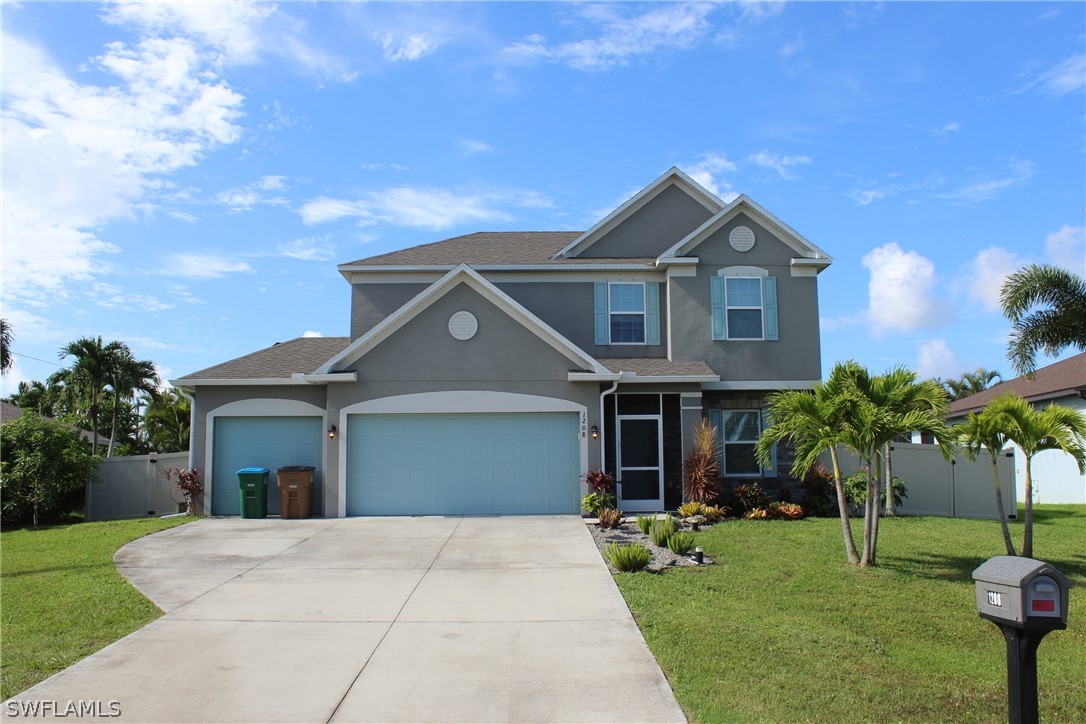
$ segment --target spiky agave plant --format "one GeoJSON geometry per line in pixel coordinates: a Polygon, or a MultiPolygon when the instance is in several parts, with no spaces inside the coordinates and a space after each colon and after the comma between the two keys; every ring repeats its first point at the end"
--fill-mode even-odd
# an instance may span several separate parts
{"type": "Polygon", "coordinates": [[[719,460],[717,454],[717,429],[704,417],[694,432],[692,448],[684,460],[683,467],[684,497],[688,502],[708,503],[718,495],[717,476],[719,468],[719,460]]]}

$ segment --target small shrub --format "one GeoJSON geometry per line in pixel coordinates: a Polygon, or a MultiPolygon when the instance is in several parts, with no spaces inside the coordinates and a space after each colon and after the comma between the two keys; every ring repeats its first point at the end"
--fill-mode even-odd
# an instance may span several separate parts
{"type": "Polygon", "coordinates": [[[717,429],[705,417],[694,432],[693,444],[683,463],[684,496],[687,500],[705,503],[715,498],[718,492],[717,476],[719,469],[719,461],[717,455],[717,429]]]}
{"type": "Polygon", "coordinates": [[[759,508],[765,508],[768,504],[768,497],[757,482],[753,482],[735,487],[735,495],[746,512],[759,508]]]}
{"type": "Polygon", "coordinates": [[[620,545],[612,542],[604,551],[605,556],[610,564],[620,572],[636,572],[645,568],[653,557],[645,546],[636,544],[620,545]]]}
{"type": "Polygon", "coordinates": [[[675,519],[669,515],[663,518],[655,521],[651,526],[648,534],[654,545],[662,548],[667,546],[667,540],[677,532],[677,525],[675,519]]]}
{"type": "Polygon", "coordinates": [[[613,495],[615,491],[615,479],[613,475],[602,470],[595,470],[587,473],[583,476],[586,482],[594,493],[605,493],[613,495]]]}
{"type": "Polygon", "coordinates": [[[729,509],[724,506],[715,505],[705,507],[702,513],[709,522],[716,522],[725,518],[729,514],[729,509]]]}
{"type": "Polygon", "coordinates": [[[675,532],[667,539],[667,547],[673,552],[679,555],[686,555],[694,546],[694,534],[686,532],[675,532]]]}
{"type": "MultiPolygon", "coordinates": [[[[865,504],[867,495],[866,480],[866,468],[847,477],[843,482],[846,498],[854,509],[861,509],[865,504]]],[[[893,495],[895,507],[902,505],[904,499],[908,497],[907,489],[905,481],[895,476],[893,480],[893,495]]]]}
{"type": "Polygon", "coordinates": [[[601,509],[614,507],[615,499],[614,494],[603,492],[591,492],[582,499],[581,507],[585,510],[592,516],[597,516],[601,509]]]}
{"type": "Polygon", "coordinates": [[[769,517],[776,519],[795,520],[804,517],[804,510],[800,505],[787,502],[778,502],[770,505],[768,511],[769,517]]]}
{"type": "Polygon", "coordinates": [[[747,511],[743,517],[747,520],[765,520],[769,519],[769,511],[765,508],[758,507],[747,511]]]}
{"type": "Polygon", "coordinates": [[[636,519],[636,523],[638,528],[643,534],[648,535],[652,526],[655,521],[655,516],[641,515],[639,514],[636,519]]]}
{"type": "Polygon", "coordinates": [[[679,506],[678,513],[681,518],[686,518],[698,515],[704,515],[706,508],[705,504],[700,502],[690,501],[679,506]]]}
{"type": "Polygon", "coordinates": [[[167,480],[173,481],[176,477],[176,486],[183,494],[186,504],[186,511],[188,515],[197,515],[199,509],[197,501],[205,489],[200,475],[195,467],[191,469],[177,468],[170,468],[163,472],[167,480]]]}
{"type": "Polygon", "coordinates": [[[618,527],[623,521],[623,517],[621,511],[613,508],[601,508],[598,512],[598,524],[600,528],[607,529],[613,529],[618,527]]]}
{"type": "Polygon", "coordinates": [[[803,479],[802,484],[804,506],[808,515],[816,517],[835,517],[838,513],[835,485],[832,472],[820,463],[816,463],[803,479]]]}

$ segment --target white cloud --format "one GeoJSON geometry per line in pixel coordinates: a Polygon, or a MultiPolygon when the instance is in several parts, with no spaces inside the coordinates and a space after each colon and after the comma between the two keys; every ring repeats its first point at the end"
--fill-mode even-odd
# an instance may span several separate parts
{"type": "Polygon", "coordinates": [[[323,337],[323,334],[317,331],[310,330],[306,330],[301,337],[306,338],[319,338],[323,337]]]}
{"type": "Polygon", "coordinates": [[[918,348],[917,369],[918,375],[923,378],[935,377],[954,378],[962,374],[966,368],[961,359],[947,345],[946,341],[942,339],[932,339],[922,343],[918,348]]]}
{"type": "Polygon", "coordinates": [[[860,205],[868,205],[887,196],[888,191],[884,189],[858,189],[849,191],[847,195],[860,205]]]}
{"type": "Polygon", "coordinates": [[[465,156],[470,156],[482,153],[488,153],[494,151],[493,146],[485,142],[471,139],[460,139],[456,145],[465,156]]]}
{"type": "Polygon", "coordinates": [[[278,253],[285,256],[304,261],[326,261],[332,258],[335,249],[329,245],[320,243],[313,237],[295,239],[291,242],[278,245],[278,253]]]}
{"type": "Polygon", "coordinates": [[[562,63],[579,70],[600,71],[627,65],[631,59],[641,56],[654,55],[666,50],[692,48],[712,29],[707,17],[715,8],[712,4],[702,3],[662,5],[629,17],[622,16],[622,11],[630,7],[640,10],[643,6],[592,5],[582,8],[582,18],[590,23],[598,36],[549,46],[544,36],[537,34],[530,35],[502,50],[502,58],[510,64],[534,64],[545,61],[562,63]]]}
{"type": "Polygon", "coordinates": [[[1048,68],[1015,92],[1021,93],[1033,90],[1038,90],[1052,97],[1059,97],[1076,91],[1086,86],[1086,53],[1077,53],[1048,68]]]}
{"type": "Polygon", "coordinates": [[[398,171],[407,171],[411,169],[408,166],[395,163],[381,163],[367,162],[360,164],[360,168],[364,170],[371,171],[389,170],[398,171]]]}
{"type": "Polygon", "coordinates": [[[414,61],[434,53],[438,47],[437,42],[426,33],[416,33],[410,34],[405,37],[396,38],[390,33],[382,33],[375,38],[382,49],[385,59],[391,61],[414,61]]]}
{"type": "Polygon", "coordinates": [[[862,264],[870,273],[868,289],[869,296],[868,321],[876,338],[881,338],[889,330],[908,331],[935,327],[947,321],[948,310],[936,292],[936,280],[934,264],[930,260],[914,251],[904,251],[894,242],[876,248],[863,257],[862,264]]]}
{"type": "Polygon", "coordinates": [[[722,198],[725,202],[729,202],[739,195],[732,191],[731,183],[717,178],[722,172],[731,172],[737,170],[736,164],[728,160],[724,155],[715,153],[702,154],[701,159],[695,163],[685,167],[686,173],[695,181],[714,194],[722,198]]]}
{"type": "Polygon", "coordinates": [[[980,180],[960,187],[952,191],[939,194],[936,197],[951,201],[966,203],[976,203],[992,199],[1002,192],[1022,185],[1029,181],[1034,175],[1034,167],[1031,161],[1015,161],[1010,164],[1009,173],[996,178],[980,180]]]}
{"type": "Polygon", "coordinates": [[[319,197],[304,204],[299,212],[304,223],[308,225],[323,223],[349,217],[357,217],[364,220],[371,221],[375,218],[370,209],[369,205],[361,201],[350,201],[325,197],[319,197]]]}
{"type": "Polygon", "coordinates": [[[171,255],[159,273],[166,275],[202,279],[216,278],[233,273],[252,273],[254,269],[246,262],[234,259],[222,254],[211,252],[205,253],[176,253],[171,255]]]}
{"type": "Polygon", "coordinates": [[[1086,266],[1086,227],[1065,225],[1061,229],[1046,236],[1045,245],[1047,257],[1052,263],[1065,268],[1077,274],[1082,275],[1086,266]]]}
{"type": "Polygon", "coordinates": [[[281,190],[285,188],[284,182],[285,176],[267,175],[260,178],[255,185],[262,190],[281,190]]]}
{"type": "Polygon", "coordinates": [[[779,55],[783,58],[789,58],[803,50],[805,43],[802,32],[793,40],[787,42],[779,49],[779,55]]]}
{"type": "Polygon", "coordinates": [[[991,246],[979,252],[969,266],[968,277],[968,292],[971,299],[980,302],[987,312],[998,312],[1001,308],[999,297],[1005,278],[1025,263],[1017,254],[1001,247],[991,246]]]}
{"type": "Polygon", "coordinates": [[[951,121],[946,124],[939,129],[939,132],[944,133],[954,133],[959,132],[961,128],[959,123],[955,121],[951,121]]]}
{"type": "Polygon", "coordinates": [[[145,312],[156,312],[172,308],[172,304],[165,303],[153,296],[129,292],[116,285],[95,282],[92,286],[92,295],[97,305],[109,308],[136,309],[145,312]]]}
{"type": "Polygon", "coordinates": [[[811,158],[806,156],[787,156],[763,150],[748,157],[748,161],[757,165],[775,170],[782,179],[788,180],[796,178],[790,170],[794,167],[811,163],[811,158]]]}
{"type": "Polygon", "coordinates": [[[287,200],[279,196],[268,196],[263,192],[270,191],[283,190],[285,185],[283,176],[264,176],[254,182],[241,187],[226,190],[218,193],[213,198],[214,202],[229,207],[230,214],[250,210],[258,204],[279,205],[285,205],[287,200]]]}

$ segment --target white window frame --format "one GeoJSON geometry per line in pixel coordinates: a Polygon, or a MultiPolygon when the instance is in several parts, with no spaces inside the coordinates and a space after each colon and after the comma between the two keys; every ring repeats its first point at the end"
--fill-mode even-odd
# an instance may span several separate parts
{"type": "Polygon", "coordinates": [[[608,333],[608,344],[614,346],[646,346],[648,336],[647,321],[647,313],[646,284],[642,282],[609,282],[607,289],[608,321],[607,329],[608,333]],[[642,320],[642,342],[616,342],[611,339],[612,326],[611,319],[614,314],[631,315],[641,314],[642,320]],[[641,287],[642,301],[642,312],[612,311],[612,299],[611,292],[612,287],[617,285],[636,286],[641,287]]]}
{"type": "Polygon", "coordinates": [[[730,274],[724,276],[724,312],[726,321],[731,321],[726,318],[730,310],[758,310],[760,318],[761,335],[757,337],[736,337],[731,334],[732,325],[727,322],[725,339],[739,341],[765,341],[765,330],[766,326],[765,315],[765,292],[762,277],[758,277],[743,275],[730,274]],[[759,284],[759,296],[760,302],[759,306],[739,305],[732,305],[729,299],[728,282],[733,279],[757,279],[759,284]]]}
{"type": "Polygon", "coordinates": [[[726,449],[728,445],[751,444],[756,444],[762,432],[762,410],[742,408],[744,409],[721,409],[721,428],[718,432],[720,443],[720,463],[723,473],[723,477],[738,478],[765,477],[765,472],[759,464],[756,472],[739,472],[733,473],[728,471],[726,449]],[[752,440],[745,440],[727,441],[724,436],[724,416],[731,413],[752,413],[756,416],[758,432],[756,437],[752,440]]]}

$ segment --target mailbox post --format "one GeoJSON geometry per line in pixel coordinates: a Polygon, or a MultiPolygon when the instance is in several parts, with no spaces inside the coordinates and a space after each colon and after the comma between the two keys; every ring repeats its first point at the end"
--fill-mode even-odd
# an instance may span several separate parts
{"type": "Polygon", "coordinates": [[[1014,724],[1034,724],[1039,721],[1036,653],[1040,642],[1049,631],[1066,629],[1069,579],[1050,564],[1028,558],[1009,556],[997,556],[984,563],[973,572],[979,615],[997,625],[1004,636],[1007,646],[1008,694],[1009,723],[1014,724]]]}

